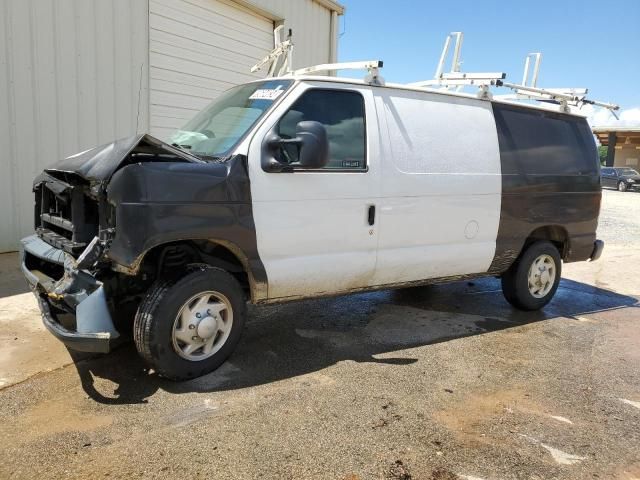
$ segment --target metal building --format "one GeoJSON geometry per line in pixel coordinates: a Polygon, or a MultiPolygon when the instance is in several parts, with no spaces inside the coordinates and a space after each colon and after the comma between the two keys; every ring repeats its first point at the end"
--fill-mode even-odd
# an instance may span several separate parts
{"type": "Polygon", "coordinates": [[[62,158],[97,145],[142,132],[164,138],[222,92],[234,85],[263,75],[250,73],[250,68],[273,48],[273,28],[281,24],[293,30],[295,47],[294,67],[336,62],[338,24],[337,17],[343,13],[343,7],[331,0],[0,0],[0,149],[2,153],[0,179],[0,252],[15,250],[19,239],[33,230],[33,207],[32,180],[44,168],[62,158]]]}

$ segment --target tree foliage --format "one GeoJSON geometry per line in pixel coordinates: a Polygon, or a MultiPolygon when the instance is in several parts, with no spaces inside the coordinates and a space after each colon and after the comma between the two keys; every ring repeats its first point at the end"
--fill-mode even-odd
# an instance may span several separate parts
{"type": "Polygon", "coordinates": [[[606,163],[607,156],[608,152],[608,147],[606,146],[599,146],[598,149],[599,157],[601,165],[605,165],[606,163]]]}

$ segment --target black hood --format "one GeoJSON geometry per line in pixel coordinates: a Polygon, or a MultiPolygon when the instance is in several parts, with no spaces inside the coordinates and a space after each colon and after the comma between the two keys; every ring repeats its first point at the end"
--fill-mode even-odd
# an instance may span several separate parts
{"type": "Polygon", "coordinates": [[[203,163],[201,159],[180,149],[169,145],[147,134],[143,134],[114,141],[71,156],[64,159],[45,171],[55,176],[55,172],[73,173],[91,182],[96,181],[108,181],[117,170],[128,163],[139,163],[149,161],[162,161],[203,163]]]}

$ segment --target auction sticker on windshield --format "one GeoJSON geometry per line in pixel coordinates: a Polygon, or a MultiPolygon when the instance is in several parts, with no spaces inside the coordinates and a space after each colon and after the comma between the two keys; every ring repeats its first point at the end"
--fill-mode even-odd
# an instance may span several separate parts
{"type": "Polygon", "coordinates": [[[257,89],[248,99],[257,100],[270,100],[272,101],[278,98],[284,91],[280,89],[257,89]]]}

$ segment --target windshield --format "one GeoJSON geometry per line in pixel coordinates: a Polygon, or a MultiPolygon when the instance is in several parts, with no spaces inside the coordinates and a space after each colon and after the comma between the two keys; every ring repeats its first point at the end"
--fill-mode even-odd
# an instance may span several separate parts
{"type": "Polygon", "coordinates": [[[181,129],[175,132],[170,138],[169,143],[187,150],[194,154],[206,157],[221,157],[226,155],[244,136],[291,84],[291,80],[272,80],[262,82],[240,85],[228,90],[200,112],[181,129]]]}
{"type": "Polygon", "coordinates": [[[628,175],[639,175],[637,171],[631,168],[619,168],[618,171],[619,175],[627,176],[628,175]]]}

